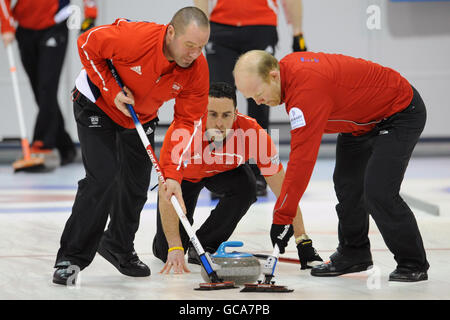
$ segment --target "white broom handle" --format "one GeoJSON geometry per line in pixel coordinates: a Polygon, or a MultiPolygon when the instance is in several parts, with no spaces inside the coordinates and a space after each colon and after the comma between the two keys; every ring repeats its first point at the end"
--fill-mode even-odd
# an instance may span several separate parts
{"type": "Polygon", "coordinates": [[[12,80],[14,96],[15,98],[17,112],[19,120],[19,124],[20,134],[22,139],[27,139],[23,112],[22,103],[19,88],[17,75],[17,71],[14,59],[12,44],[9,44],[6,48],[9,63],[10,67],[10,72],[12,80]]]}
{"type": "Polygon", "coordinates": [[[268,256],[268,257],[265,262],[262,269],[262,273],[266,275],[271,275],[273,276],[278,259],[279,253],[279,248],[277,244],[274,245],[274,251],[273,249],[272,255],[268,256]]]}
{"type": "MultiPolygon", "coordinates": [[[[165,179],[159,165],[158,161],[148,138],[136,114],[132,105],[126,104],[131,116],[139,136],[150,158],[153,165],[158,176],[158,180],[163,184],[165,184],[165,179]]],[[[193,229],[186,216],[183,212],[181,207],[176,197],[173,194],[170,199],[173,206],[178,216],[191,240],[191,242],[194,246],[199,256],[202,256],[205,252],[198,239],[193,229]]],[[[118,84],[124,93],[123,89],[124,85],[114,66],[110,60],[107,60],[108,67],[109,67],[112,74],[118,84]]],[[[211,266],[210,258],[206,254],[206,258],[211,266]]],[[[208,275],[211,272],[207,269],[208,275]]]]}
{"type": "MultiPolygon", "coordinates": [[[[162,182],[165,186],[165,179],[162,173],[150,143],[141,123],[138,121],[133,108],[128,108],[132,116],[136,129],[147,152],[150,157],[158,177],[158,180],[162,182]]],[[[204,250],[199,243],[195,233],[189,221],[183,211],[176,197],[173,194],[170,199],[170,200],[180,220],[183,225],[185,230],[188,234],[190,239],[194,238],[198,241],[194,241],[193,243],[196,247],[199,255],[203,254],[204,250]]]]}

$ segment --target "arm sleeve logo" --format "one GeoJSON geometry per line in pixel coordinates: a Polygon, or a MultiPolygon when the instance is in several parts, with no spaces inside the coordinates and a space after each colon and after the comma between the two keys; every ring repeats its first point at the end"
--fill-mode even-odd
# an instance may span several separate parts
{"type": "Polygon", "coordinates": [[[294,107],[289,111],[289,115],[291,126],[291,130],[293,130],[302,127],[306,125],[306,122],[302,111],[298,108],[294,107]]]}

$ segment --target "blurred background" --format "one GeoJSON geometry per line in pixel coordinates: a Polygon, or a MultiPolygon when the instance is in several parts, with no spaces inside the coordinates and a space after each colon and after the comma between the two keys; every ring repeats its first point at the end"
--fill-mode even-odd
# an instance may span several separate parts
{"type": "MultiPolygon", "coordinates": [[[[450,117],[450,32],[450,1],[360,0],[303,0],[303,27],[305,40],[309,51],[318,51],[332,53],[340,53],[370,60],[397,70],[417,88],[425,102],[428,109],[428,117],[427,124],[414,156],[443,155],[450,155],[450,127],[447,122],[450,117]]],[[[167,24],[175,11],[182,7],[193,5],[193,0],[172,0],[168,1],[150,0],[97,0],[98,14],[96,25],[109,24],[119,17],[137,20],[152,21],[163,24],[167,24]]],[[[0,49],[0,161],[11,162],[20,155],[19,128],[5,47],[0,49]]],[[[59,89],[59,100],[66,123],[66,127],[73,139],[78,142],[70,97],[70,91],[81,68],[76,43],[79,31],[72,28],[59,89]]],[[[18,75],[28,134],[32,133],[37,109],[28,80],[18,57],[16,42],[14,46],[18,68],[18,75]]],[[[288,156],[289,130],[288,118],[283,106],[272,108],[270,113],[271,129],[279,129],[280,152],[282,156],[288,156]]],[[[292,51],[292,32],[286,21],[282,6],[279,5],[278,31],[279,41],[276,50],[276,57],[281,58],[292,51]]],[[[173,101],[169,101],[159,110],[160,126],[156,139],[160,146],[164,133],[173,116],[173,101]]],[[[334,157],[334,135],[325,135],[319,157],[334,157]]],[[[243,113],[247,112],[243,97],[239,95],[239,111],[243,113]]],[[[82,0],[72,0],[71,4],[83,8],[82,0]]]]}

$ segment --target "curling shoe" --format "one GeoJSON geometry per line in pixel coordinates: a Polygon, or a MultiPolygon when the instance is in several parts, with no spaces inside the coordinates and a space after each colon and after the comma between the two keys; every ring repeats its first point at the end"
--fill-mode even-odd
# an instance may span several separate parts
{"type": "Polygon", "coordinates": [[[60,165],[63,166],[74,162],[77,156],[77,152],[75,148],[69,148],[65,150],[60,150],[60,165]]]}
{"type": "Polygon", "coordinates": [[[219,194],[214,192],[211,192],[210,195],[210,199],[213,200],[218,200],[222,198],[223,196],[223,194],[219,194]]]}
{"type": "Polygon", "coordinates": [[[74,285],[76,284],[77,276],[72,277],[76,271],[74,270],[69,270],[69,267],[72,265],[70,261],[62,261],[57,263],[55,267],[57,268],[53,275],[53,283],[63,285],[74,285]]]}
{"type": "Polygon", "coordinates": [[[401,267],[397,267],[389,276],[389,281],[406,282],[416,282],[421,281],[428,280],[428,278],[427,271],[412,270],[408,268],[401,267]]]}
{"type": "Polygon", "coordinates": [[[344,274],[365,271],[374,265],[370,257],[366,259],[362,260],[349,258],[344,256],[338,251],[337,251],[330,256],[330,261],[324,263],[317,266],[314,266],[311,270],[311,275],[319,277],[330,277],[339,276],[344,274]]]}
{"type": "Polygon", "coordinates": [[[262,175],[258,175],[256,179],[256,196],[259,197],[266,197],[267,195],[267,183],[262,175]]]}
{"type": "MultiPolygon", "coordinates": [[[[197,252],[191,243],[190,243],[188,247],[188,251],[187,253],[188,259],[188,263],[193,264],[201,265],[201,261],[199,256],[197,252]]],[[[215,252],[215,250],[209,247],[205,247],[204,250],[210,254],[215,252]]]]}
{"type": "Polygon", "coordinates": [[[115,253],[109,249],[101,242],[97,250],[100,255],[116,267],[118,271],[125,275],[133,277],[145,277],[150,276],[151,272],[149,267],[144,263],[140,260],[137,254],[134,250],[128,253],[123,254],[115,253]]]}

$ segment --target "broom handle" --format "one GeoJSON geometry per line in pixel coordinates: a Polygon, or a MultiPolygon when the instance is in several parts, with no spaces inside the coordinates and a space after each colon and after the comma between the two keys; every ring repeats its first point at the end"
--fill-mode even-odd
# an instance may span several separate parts
{"type": "Polygon", "coordinates": [[[264,283],[269,284],[271,279],[274,277],[274,274],[278,259],[279,253],[279,248],[277,244],[274,245],[274,251],[273,249],[272,255],[268,256],[263,266],[262,267],[262,272],[264,275],[264,283]]]}
{"type": "MultiPolygon", "coordinates": [[[[208,254],[206,254],[192,227],[182,209],[176,197],[172,194],[170,200],[182,224],[197,252],[208,275],[216,277],[212,264],[213,264],[208,254]]],[[[130,104],[126,104],[127,107],[131,115],[137,131],[154,167],[160,182],[165,186],[165,179],[151,145],[139,120],[133,108],[130,104]]],[[[123,84],[115,68],[110,60],[106,60],[113,76],[118,84],[123,89],[123,84]]]]}
{"type": "Polygon", "coordinates": [[[12,44],[9,44],[6,48],[10,69],[11,78],[12,78],[13,89],[16,105],[17,114],[18,114],[20,134],[21,138],[21,143],[24,156],[25,159],[28,160],[30,159],[30,149],[29,144],[27,139],[25,123],[23,113],[22,103],[20,94],[19,89],[17,74],[17,69],[15,63],[13,51],[12,44]]]}

